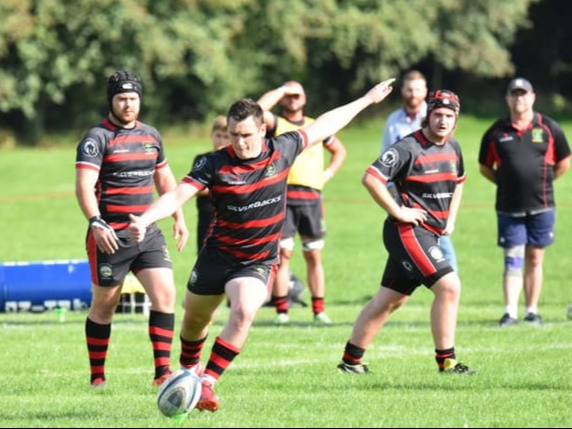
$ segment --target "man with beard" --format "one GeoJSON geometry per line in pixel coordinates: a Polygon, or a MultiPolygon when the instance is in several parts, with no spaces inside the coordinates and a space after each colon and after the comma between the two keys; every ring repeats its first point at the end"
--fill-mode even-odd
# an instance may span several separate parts
{"type": "MultiPolygon", "coordinates": [[[[297,233],[301,236],[303,254],[306,265],[307,282],[311,295],[314,322],[321,324],[330,324],[331,320],[325,311],[325,275],[321,255],[325,244],[326,226],[323,207],[322,190],[326,183],[333,178],[344,162],[346,155],[346,148],[335,135],[329,137],[320,144],[305,151],[295,160],[288,177],[286,215],[280,243],[280,262],[272,294],[272,300],[277,312],[276,323],[284,324],[289,322],[289,305],[288,296],[290,280],[290,265],[297,233]],[[324,149],[330,153],[328,166],[324,168],[324,149]]],[[[312,122],[312,118],[303,114],[306,103],[306,93],[300,82],[290,81],[280,87],[269,91],[257,101],[265,111],[264,117],[268,137],[275,137],[286,132],[296,130],[312,122]],[[269,112],[278,102],[282,111],[279,116],[269,112]]]]}
{"type": "MultiPolygon", "coordinates": [[[[128,272],[132,271],[142,285],[151,301],[148,330],[152,344],[155,369],[153,385],[159,386],[170,374],[170,356],[174,325],[175,287],[171,261],[164,237],[157,225],[151,225],[144,241],[137,243],[131,240],[128,232],[129,214],[141,214],[153,203],[155,187],[160,195],[174,189],[176,182],[165,155],[162,138],[155,128],[138,121],[142,94],[142,83],[134,72],[118,71],[109,76],[107,84],[108,117],[87,132],[77,147],[76,162],[76,194],[79,205],[89,225],[86,240],[86,246],[92,278],[92,300],[85,326],[85,332],[91,372],[91,386],[95,388],[105,387],[106,381],[104,368],[111,332],[111,322],[120,297],[123,282],[128,272]]],[[[178,209],[172,214],[175,221],[173,230],[179,252],[183,249],[188,238],[188,232],[182,210],[178,209]]]]}

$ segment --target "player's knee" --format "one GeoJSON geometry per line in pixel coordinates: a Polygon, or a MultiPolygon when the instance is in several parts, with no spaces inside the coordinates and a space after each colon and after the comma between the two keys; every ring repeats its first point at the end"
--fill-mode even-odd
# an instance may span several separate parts
{"type": "Polygon", "coordinates": [[[525,245],[518,245],[508,248],[504,248],[504,264],[505,268],[504,273],[505,276],[521,276],[524,259],[525,245]]]}
{"type": "Polygon", "coordinates": [[[317,240],[305,241],[303,244],[303,251],[305,252],[309,252],[313,250],[321,250],[323,249],[325,245],[325,241],[323,239],[319,239],[317,240]]]}
{"type": "Polygon", "coordinates": [[[281,240],[280,241],[280,248],[283,250],[287,251],[291,251],[295,248],[294,247],[295,244],[293,236],[289,238],[285,238],[281,240]]]}

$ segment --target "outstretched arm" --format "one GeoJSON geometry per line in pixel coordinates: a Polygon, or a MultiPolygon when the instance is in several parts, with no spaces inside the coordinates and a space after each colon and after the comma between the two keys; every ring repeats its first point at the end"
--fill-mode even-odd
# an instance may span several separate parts
{"type": "Polygon", "coordinates": [[[363,96],[345,105],[338,107],[319,116],[314,122],[302,128],[307,134],[310,145],[312,145],[322,141],[328,137],[333,135],[346,126],[360,112],[372,104],[377,104],[387,97],[391,92],[393,88],[391,84],[395,81],[395,77],[384,81],[378,84],[371,89],[363,96]]]}
{"type": "Polygon", "coordinates": [[[131,223],[128,227],[131,239],[137,242],[143,241],[147,227],[152,224],[173,214],[182,207],[183,204],[198,193],[198,189],[182,181],[176,188],[163,194],[140,216],[130,215],[131,223]]]}
{"type": "MultiPolygon", "coordinates": [[[[162,195],[176,188],[177,184],[171,169],[168,165],[158,170],[156,170],[154,179],[159,195],[162,195]]],[[[173,235],[177,243],[177,250],[182,251],[186,244],[189,234],[184,217],[182,208],[178,208],[173,215],[175,222],[173,226],[173,235]]]]}

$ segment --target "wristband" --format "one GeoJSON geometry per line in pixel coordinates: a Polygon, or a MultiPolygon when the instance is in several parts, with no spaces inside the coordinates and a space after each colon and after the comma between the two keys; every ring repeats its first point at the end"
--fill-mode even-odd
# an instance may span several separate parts
{"type": "Polygon", "coordinates": [[[89,219],[89,224],[90,228],[95,227],[95,228],[99,228],[104,230],[113,231],[113,228],[104,220],[98,215],[94,216],[89,219]]]}
{"type": "Polygon", "coordinates": [[[331,180],[334,176],[334,174],[328,167],[324,172],[324,176],[325,176],[327,180],[331,180]]]}

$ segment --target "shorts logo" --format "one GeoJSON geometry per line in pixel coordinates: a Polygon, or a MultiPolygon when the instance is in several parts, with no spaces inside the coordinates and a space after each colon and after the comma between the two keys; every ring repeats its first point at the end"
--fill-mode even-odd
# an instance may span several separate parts
{"type": "Polygon", "coordinates": [[[102,279],[103,278],[111,278],[112,276],[113,271],[112,270],[112,266],[108,264],[101,264],[99,267],[99,273],[102,279]]]}
{"type": "Polygon", "coordinates": [[[430,248],[428,252],[431,257],[438,262],[443,260],[444,258],[444,256],[440,248],[436,246],[434,246],[430,248]]]}
{"type": "Polygon", "coordinates": [[[197,282],[198,278],[198,273],[194,269],[191,273],[189,281],[189,284],[194,286],[197,282]]]}
{"type": "Polygon", "coordinates": [[[262,276],[265,276],[266,274],[266,272],[265,268],[261,267],[256,267],[254,271],[258,274],[262,276]]]}
{"type": "Polygon", "coordinates": [[[543,143],[543,130],[540,128],[533,128],[531,134],[532,132],[532,142],[535,143],[543,143]]]}
{"type": "Polygon", "coordinates": [[[169,251],[167,247],[168,246],[162,246],[162,250],[165,262],[166,261],[171,262],[171,259],[169,251]]]}
{"type": "Polygon", "coordinates": [[[82,147],[82,152],[85,156],[90,157],[95,157],[99,156],[99,151],[98,147],[96,143],[93,139],[89,138],[83,142],[82,147]]]}
{"type": "Polygon", "coordinates": [[[402,265],[407,271],[412,272],[413,270],[413,266],[409,261],[405,260],[403,260],[402,263],[402,265]]]}
{"type": "Polygon", "coordinates": [[[391,167],[393,166],[398,162],[399,158],[399,153],[393,148],[391,148],[382,154],[381,158],[381,162],[384,166],[391,167]]]}

